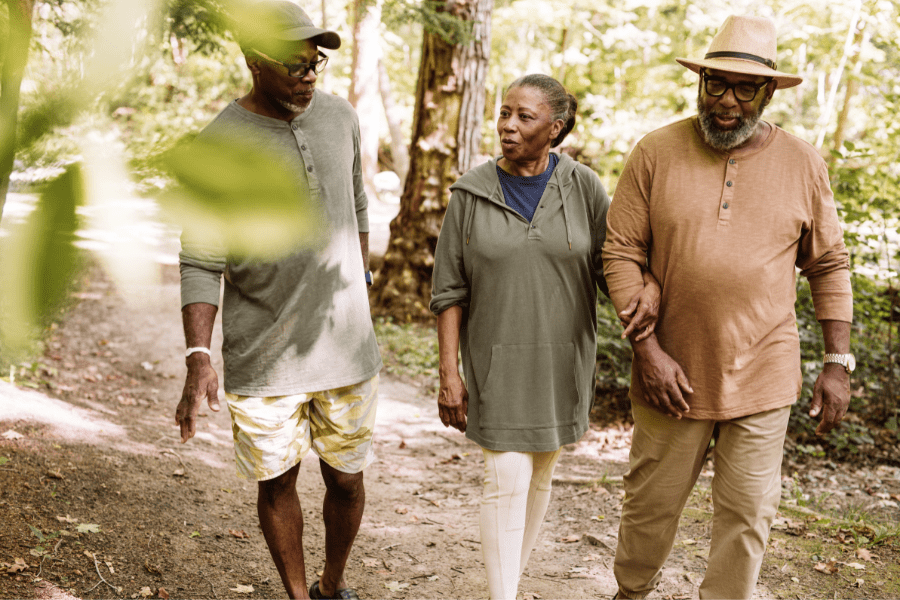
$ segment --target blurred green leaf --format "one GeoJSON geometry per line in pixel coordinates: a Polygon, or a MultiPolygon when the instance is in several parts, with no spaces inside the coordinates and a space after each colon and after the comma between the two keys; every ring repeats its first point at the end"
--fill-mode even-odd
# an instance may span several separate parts
{"type": "Polygon", "coordinates": [[[79,166],[73,165],[61,176],[44,187],[35,209],[23,224],[16,228],[3,241],[0,256],[0,270],[4,275],[4,284],[0,293],[0,337],[4,346],[14,352],[25,347],[49,312],[62,301],[71,282],[76,262],[76,250],[72,243],[77,226],[76,206],[83,202],[84,185],[79,166]]]}
{"type": "Polygon", "coordinates": [[[224,248],[228,255],[264,259],[273,259],[305,247],[315,246],[322,241],[322,223],[320,206],[306,194],[305,173],[295,166],[291,168],[273,153],[251,149],[233,139],[198,138],[167,153],[162,161],[169,172],[180,184],[180,191],[162,198],[161,205],[185,230],[185,236],[196,243],[213,244],[224,248]]]}

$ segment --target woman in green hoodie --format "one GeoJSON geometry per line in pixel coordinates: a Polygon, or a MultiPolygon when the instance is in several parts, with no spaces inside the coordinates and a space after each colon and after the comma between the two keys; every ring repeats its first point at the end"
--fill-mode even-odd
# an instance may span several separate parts
{"type": "MultiPolygon", "coordinates": [[[[513,82],[506,92],[497,125],[504,156],[470,170],[451,186],[452,194],[435,253],[431,310],[437,315],[440,359],[439,415],[444,424],[458,429],[483,448],[486,474],[480,524],[490,598],[513,598],[549,503],[552,474],[562,446],[578,441],[587,429],[594,388],[597,289],[607,292],[601,261],[609,199],[597,175],[587,167],[549,149],[560,144],[574,125],[577,102],[553,77],[530,74],[513,82]],[[466,384],[460,378],[457,355],[461,348],[466,384]]],[[[655,324],[660,286],[647,274],[648,284],[621,316],[629,328],[648,336],[655,324]]]]}

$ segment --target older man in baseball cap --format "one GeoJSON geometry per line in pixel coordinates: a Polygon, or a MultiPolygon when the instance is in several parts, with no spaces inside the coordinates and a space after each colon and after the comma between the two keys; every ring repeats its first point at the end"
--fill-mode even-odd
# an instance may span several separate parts
{"type": "Polygon", "coordinates": [[[643,598],[655,589],[674,540],[680,515],[707,457],[714,446],[715,473],[711,484],[714,511],[707,571],[699,590],[700,598],[751,598],[780,498],[781,459],[791,406],[799,399],[802,383],[799,340],[795,311],[795,268],[808,279],[825,346],[824,366],[814,386],[810,416],[821,418],[817,432],[823,435],[839,424],[849,404],[849,378],[855,363],[849,348],[852,301],[848,258],[825,164],[814,147],[760,118],[776,90],[799,85],[803,79],[777,69],[775,24],[765,18],[733,15],[724,22],[703,59],[676,59],[699,76],[697,115],[652,132],[638,143],[620,178],[608,216],[608,232],[603,254],[611,298],[619,311],[642,285],[641,267],[646,264],[663,287],[657,333],[634,345],[631,397],[635,425],[614,569],[620,598],[643,598]]]}
{"type": "Polygon", "coordinates": [[[336,33],[317,28],[299,6],[283,0],[265,0],[251,4],[236,18],[236,31],[253,82],[248,94],[232,102],[201,132],[199,139],[240,144],[249,153],[264,154],[294,176],[297,192],[320,206],[322,222],[313,226],[327,239],[313,251],[300,246],[288,256],[271,261],[231,256],[197,224],[186,224],[180,257],[183,320],[187,346],[187,377],[176,415],[183,443],[195,434],[197,413],[204,399],[214,411],[219,409],[217,375],[210,363],[210,344],[223,273],[225,278],[222,322],[225,396],[232,419],[237,472],[241,477],[258,482],[258,512],[262,531],[287,593],[292,598],[358,598],[343,578],[345,566],[361,521],[365,500],[363,469],[371,463],[378,376],[382,363],[373,330],[366,285],[372,281],[368,268],[368,206],[360,168],[358,116],[346,100],[314,89],[328,58],[319,48],[338,49],[341,40],[336,33]],[[307,588],[303,539],[303,516],[296,487],[301,460],[311,451],[317,455],[326,490],[323,506],[325,538],[318,543],[326,558],[322,577],[307,588]]]}

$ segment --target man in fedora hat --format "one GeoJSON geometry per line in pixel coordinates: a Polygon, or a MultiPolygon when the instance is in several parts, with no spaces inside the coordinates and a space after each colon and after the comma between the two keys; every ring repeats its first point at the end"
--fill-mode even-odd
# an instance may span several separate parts
{"type": "Polygon", "coordinates": [[[300,250],[272,262],[228,256],[214,241],[197,237],[186,226],[180,257],[183,320],[187,345],[187,377],[176,415],[183,443],[194,435],[198,411],[205,398],[212,410],[219,410],[217,375],[210,363],[210,345],[222,274],[225,278],[222,324],[226,400],[231,416],[238,475],[258,482],[258,514],[262,531],[287,593],[292,598],[358,598],[344,580],[344,568],[361,521],[365,500],[363,470],[372,460],[372,433],[375,417],[378,373],[382,365],[372,326],[366,286],[369,282],[367,201],[361,172],[358,116],[347,101],[314,88],[328,57],[319,48],[337,49],[341,42],[337,33],[317,28],[299,6],[284,0],[265,0],[251,4],[238,21],[237,35],[253,80],[250,92],[227,106],[201,133],[200,138],[236,140],[250,152],[266,152],[291,167],[298,189],[320,205],[326,241],[316,250],[300,250]],[[323,504],[325,565],[322,577],[308,588],[302,538],[303,517],[296,487],[301,460],[311,450],[317,455],[326,490],[323,504]]]}
{"type": "Polygon", "coordinates": [[[790,407],[799,398],[802,382],[795,308],[795,267],[808,279],[825,346],[824,365],[814,387],[810,416],[822,418],[816,432],[823,435],[839,424],[849,404],[849,375],[855,365],[849,346],[852,305],[848,260],[825,163],[812,146],[759,118],[776,90],[798,85],[802,78],[777,70],[775,26],[766,18],[732,16],[727,19],[702,60],[676,59],[700,76],[696,116],[652,132],[639,142],[624,168],[610,208],[604,253],[605,273],[613,302],[619,311],[642,285],[641,268],[646,263],[663,288],[656,334],[633,344],[634,355],[630,395],[635,425],[614,569],[620,598],[642,598],[655,589],[672,546],[680,515],[713,443],[715,464],[712,486],[714,513],[707,570],[699,591],[701,598],[751,598],[780,496],[780,467],[790,407]]]}

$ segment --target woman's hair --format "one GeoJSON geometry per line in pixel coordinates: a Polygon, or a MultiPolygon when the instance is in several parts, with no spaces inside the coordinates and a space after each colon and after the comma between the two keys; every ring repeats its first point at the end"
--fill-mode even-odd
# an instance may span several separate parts
{"type": "Polygon", "coordinates": [[[558,119],[563,121],[563,128],[560,133],[552,142],[552,147],[559,146],[573,128],[575,123],[577,107],[577,101],[575,97],[568,93],[561,83],[552,77],[541,74],[530,74],[517,79],[506,89],[507,94],[511,89],[518,87],[529,87],[540,91],[551,111],[551,120],[554,121],[558,119]]]}

